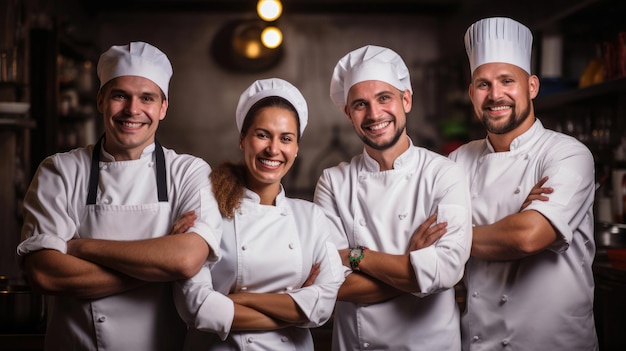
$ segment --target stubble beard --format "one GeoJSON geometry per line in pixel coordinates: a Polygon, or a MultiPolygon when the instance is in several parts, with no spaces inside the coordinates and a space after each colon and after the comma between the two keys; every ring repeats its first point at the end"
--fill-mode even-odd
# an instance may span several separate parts
{"type": "MultiPolygon", "coordinates": [[[[364,144],[375,150],[381,151],[386,150],[396,145],[404,133],[406,125],[405,125],[400,128],[396,128],[395,134],[392,139],[387,142],[380,143],[376,143],[375,140],[368,138],[368,136],[364,134],[359,135],[364,144]]],[[[394,124],[395,126],[395,119],[394,124]]]]}
{"type": "Polygon", "coordinates": [[[487,131],[493,134],[505,134],[512,131],[522,124],[526,120],[530,114],[530,101],[526,108],[518,114],[514,105],[512,108],[511,113],[508,119],[505,124],[501,125],[497,125],[491,121],[486,112],[480,118],[481,122],[487,131]]]}

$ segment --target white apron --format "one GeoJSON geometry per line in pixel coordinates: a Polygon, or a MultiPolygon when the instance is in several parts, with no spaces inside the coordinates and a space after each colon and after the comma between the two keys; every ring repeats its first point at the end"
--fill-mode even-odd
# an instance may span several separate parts
{"type": "MultiPolygon", "coordinates": [[[[182,347],[186,328],[176,311],[174,306],[170,283],[152,283],[123,293],[95,300],[82,300],[74,298],[56,297],[52,298],[45,345],[48,350],[69,350],[77,348],[81,350],[143,350],[147,351],[162,350],[176,350],[182,347]]],[[[156,178],[159,202],[136,205],[106,205],[106,199],[99,199],[100,204],[96,203],[98,186],[100,178],[100,168],[108,167],[106,163],[99,164],[102,138],[93,149],[86,214],[77,227],[80,237],[117,240],[135,240],[163,235],[169,231],[171,210],[167,195],[165,162],[161,145],[155,140],[156,178]]],[[[125,167],[119,167],[123,175],[125,167]]]]}

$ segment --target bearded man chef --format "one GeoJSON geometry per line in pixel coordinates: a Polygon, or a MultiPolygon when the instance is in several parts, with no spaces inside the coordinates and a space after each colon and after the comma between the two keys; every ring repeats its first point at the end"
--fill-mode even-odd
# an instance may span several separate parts
{"type": "Polygon", "coordinates": [[[25,221],[22,232],[23,242],[17,247],[29,280],[36,290],[51,296],[44,348],[51,350],[176,350],[182,347],[186,329],[175,309],[169,281],[193,277],[207,259],[218,260],[221,220],[209,181],[210,167],[200,158],[176,153],[161,146],[155,138],[155,133],[168,108],[168,87],[173,69],[166,55],[154,46],[143,42],[132,42],[128,45],[114,46],[101,55],[96,69],[101,83],[97,98],[97,108],[103,115],[105,133],[96,144],[48,157],[40,165],[25,197],[25,221]],[[189,211],[194,211],[198,216],[193,227],[183,234],[167,235],[175,219],[189,211]]]}
{"type": "Polygon", "coordinates": [[[574,138],[545,129],[534,113],[532,99],[536,97],[539,89],[539,78],[530,73],[532,34],[526,26],[509,18],[487,18],[472,24],[465,33],[465,43],[472,73],[469,91],[475,114],[487,130],[487,138],[463,145],[449,156],[465,169],[471,189],[474,230],[471,257],[468,261],[465,280],[468,292],[467,310],[462,319],[463,350],[492,350],[508,348],[515,350],[596,350],[598,346],[593,314],[594,282],[591,266],[595,255],[593,205],[595,188],[593,156],[585,146],[574,138]],[[532,193],[536,183],[553,190],[546,201],[535,201],[525,204],[526,193],[532,193]]]}
{"type": "Polygon", "coordinates": [[[364,143],[364,151],[349,162],[324,170],[317,184],[314,201],[321,206],[336,228],[336,243],[345,266],[352,267],[339,291],[334,317],[333,350],[460,350],[460,317],[453,287],[461,279],[471,245],[471,213],[468,186],[459,166],[443,156],[414,145],[406,133],[406,115],[412,108],[412,91],[408,69],[399,55],[388,48],[370,45],[355,50],[340,59],[334,70],[330,87],[332,100],[351,122],[356,133],[364,143]],[[436,220],[438,224],[428,227],[436,220]]]}

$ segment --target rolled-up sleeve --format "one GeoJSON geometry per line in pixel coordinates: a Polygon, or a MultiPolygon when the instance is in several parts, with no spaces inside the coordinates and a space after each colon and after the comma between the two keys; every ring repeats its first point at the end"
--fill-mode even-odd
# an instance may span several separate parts
{"type": "Polygon", "coordinates": [[[442,195],[437,206],[437,223],[447,222],[446,233],[434,244],[428,247],[410,252],[410,260],[418,281],[421,290],[415,296],[424,296],[443,290],[451,288],[460,281],[463,276],[465,264],[470,257],[472,234],[470,193],[466,180],[456,164],[439,177],[442,195]]]}
{"type": "Polygon", "coordinates": [[[222,340],[226,339],[231,329],[234,316],[234,303],[226,296],[218,292],[213,289],[212,278],[208,261],[195,276],[189,279],[175,282],[173,287],[175,304],[179,314],[189,327],[203,331],[208,332],[216,333],[222,340]]]}
{"type": "Polygon", "coordinates": [[[24,223],[22,227],[21,236],[22,241],[17,248],[17,255],[22,257],[30,253],[44,249],[51,249],[66,253],[67,249],[67,241],[71,240],[76,234],[76,222],[68,215],[67,182],[59,172],[55,162],[55,157],[53,156],[45,159],[40,165],[24,198],[24,223]]]}

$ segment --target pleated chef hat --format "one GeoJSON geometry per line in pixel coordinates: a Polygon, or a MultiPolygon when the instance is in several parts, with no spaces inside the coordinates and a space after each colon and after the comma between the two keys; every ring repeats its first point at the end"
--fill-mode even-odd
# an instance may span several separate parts
{"type": "Polygon", "coordinates": [[[113,79],[122,76],[137,76],[149,79],[161,88],[167,98],[168,92],[169,82],[173,72],[172,66],[169,60],[165,54],[154,46],[144,42],[131,42],[129,45],[113,46],[101,55],[97,67],[97,73],[100,80],[100,88],[113,79]]]}
{"type": "Polygon", "coordinates": [[[308,110],[306,100],[298,89],[290,83],[284,80],[277,78],[268,78],[270,79],[257,80],[251,85],[241,94],[236,111],[236,121],[239,132],[241,131],[244,120],[250,109],[254,104],[265,97],[276,96],[282,97],[291,103],[297,111],[300,123],[300,135],[303,134],[308,121],[308,110]]]}
{"type": "Polygon", "coordinates": [[[522,24],[510,18],[497,17],[480,20],[471,25],[467,30],[465,34],[464,40],[467,53],[470,63],[471,73],[473,74],[476,68],[485,63],[499,62],[513,64],[523,69],[530,74],[532,42],[533,38],[530,30],[522,24]]]}
{"type": "Polygon", "coordinates": [[[360,82],[371,80],[376,80],[385,82],[393,86],[402,91],[407,89],[412,93],[409,70],[402,59],[397,53],[390,49],[378,46],[371,45],[367,45],[349,53],[339,60],[335,68],[331,79],[330,90],[330,97],[333,102],[342,112],[346,104],[348,92],[352,86],[360,82]]]}

